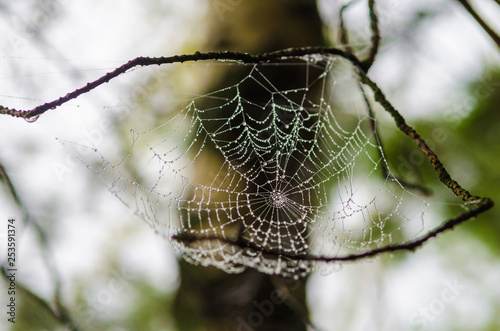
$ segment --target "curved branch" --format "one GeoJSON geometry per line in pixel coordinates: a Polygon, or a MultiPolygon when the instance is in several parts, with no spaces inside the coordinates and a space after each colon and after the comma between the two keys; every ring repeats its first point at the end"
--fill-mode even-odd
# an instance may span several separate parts
{"type": "MultiPolygon", "coordinates": [[[[363,71],[368,72],[370,68],[373,64],[378,51],[381,38],[379,28],[378,16],[375,10],[375,0],[368,0],[368,4],[370,20],[371,38],[370,52],[369,53],[368,58],[362,61],[363,71]]],[[[340,32],[340,40],[343,45],[348,52],[354,54],[353,48],[349,45],[349,39],[347,31],[345,27],[344,18],[344,11],[356,3],[359,0],[354,0],[342,6],[339,12],[340,32]]]]}
{"type": "MultiPolygon", "coordinates": [[[[375,99],[393,118],[397,127],[404,133],[412,138],[422,152],[427,156],[442,182],[464,201],[475,208],[463,213],[457,217],[449,220],[418,239],[409,242],[385,246],[357,254],[333,257],[321,256],[314,256],[307,254],[291,255],[273,250],[269,250],[247,243],[230,241],[224,238],[212,237],[199,237],[181,233],[170,238],[185,243],[197,241],[213,240],[243,248],[256,250],[268,254],[284,257],[291,260],[298,260],[332,262],[337,261],[351,261],[375,256],[383,253],[404,250],[413,250],[422,245],[431,238],[467,220],[476,216],[492,207],[494,203],[488,198],[481,198],[471,194],[452,179],[436,155],[414,129],[408,125],[403,117],[389,102],[378,86],[367,76],[366,71],[370,67],[377,52],[378,44],[378,28],[372,26],[374,42],[369,59],[362,63],[352,54],[335,48],[323,47],[294,48],[256,55],[232,52],[214,53],[215,52],[203,53],[197,52],[192,54],[168,57],[139,57],[106,74],[97,80],[58,99],[40,106],[28,111],[21,111],[0,106],[0,113],[27,119],[42,114],[48,110],[53,109],[81,95],[90,91],[135,67],[203,60],[217,60],[236,61],[246,64],[253,64],[297,58],[309,55],[334,55],[342,57],[348,60],[358,69],[361,82],[366,85],[373,91],[375,99]]],[[[375,15],[373,8],[374,0],[370,0],[371,6],[371,15],[375,15]]],[[[377,20],[372,18],[372,24],[377,25],[377,20]]]]}
{"type": "Polygon", "coordinates": [[[93,81],[80,88],[73,91],[60,98],[36,107],[30,110],[18,110],[0,105],[0,114],[4,114],[25,119],[29,119],[40,115],[48,111],[56,108],[108,82],[135,67],[167,64],[189,62],[187,61],[215,60],[236,61],[247,64],[251,64],[264,63],[277,60],[295,58],[315,54],[324,54],[341,56],[348,60],[362,70],[362,65],[354,55],[332,47],[307,47],[305,48],[293,48],[255,55],[251,55],[247,53],[229,52],[210,52],[204,53],[196,52],[193,54],[181,55],[177,55],[169,57],[138,57],[93,81]]]}
{"type": "Polygon", "coordinates": [[[277,258],[284,258],[291,261],[326,262],[341,262],[354,261],[377,256],[386,253],[394,253],[400,251],[413,251],[420,247],[429,240],[448,230],[452,229],[456,226],[484,212],[493,207],[493,201],[488,198],[483,198],[475,203],[476,207],[462,214],[455,218],[449,220],[429,232],[425,235],[415,240],[393,245],[388,245],[361,253],[338,256],[322,256],[307,254],[291,254],[261,247],[249,242],[236,241],[232,241],[226,238],[215,236],[197,236],[183,233],[174,235],[170,238],[185,245],[195,242],[214,241],[218,241],[222,244],[232,245],[242,249],[249,249],[266,254],[268,256],[273,256],[277,258]]]}
{"type": "Polygon", "coordinates": [[[345,27],[344,16],[344,11],[357,2],[359,0],[352,0],[352,1],[346,4],[341,7],[339,13],[339,17],[340,41],[348,52],[354,54],[353,50],[349,43],[349,37],[347,31],[345,27]]]}
{"type": "Polygon", "coordinates": [[[171,237],[171,239],[181,242],[183,244],[187,244],[195,242],[210,241],[218,241],[223,244],[227,244],[235,246],[241,249],[252,249],[264,253],[269,256],[281,257],[293,261],[328,262],[339,262],[354,261],[377,256],[384,253],[393,253],[404,250],[413,251],[421,246],[430,239],[448,230],[452,229],[456,226],[488,210],[494,205],[492,200],[488,198],[483,198],[476,203],[476,208],[473,209],[445,222],[441,225],[432,230],[425,235],[416,240],[393,245],[389,245],[367,251],[362,253],[339,256],[320,256],[308,254],[291,254],[274,250],[266,249],[251,243],[244,243],[241,241],[230,241],[229,239],[216,236],[197,237],[190,234],[178,234],[171,237]]]}

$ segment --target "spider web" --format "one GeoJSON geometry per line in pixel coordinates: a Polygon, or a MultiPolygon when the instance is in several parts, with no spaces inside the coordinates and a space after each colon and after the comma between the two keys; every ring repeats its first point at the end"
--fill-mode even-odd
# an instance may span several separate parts
{"type": "Polygon", "coordinates": [[[139,121],[131,131],[132,142],[128,154],[119,160],[93,147],[100,160],[91,167],[108,184],[110,191],[164,237],[169,239],[187,262],[215,266],[228,272],[241,272],[249,267],[271,274],[296,277],[303,276],[318,268],[335,269],[339,264],[318,261],[322,259],[361,253],[415,238],[433,224],[424,220],[429,208],[426,200],[409,191],[392,173],[374,127],[376,120],[354,70],[348,62],[336,56],[306,56],[298,60],[250,65],[217,62],[205,71],[206,76],[223,69],[221,87],[212,92],[198,95],[175,111],[169,112],[168,119],[153,129],[141,129],[139,121]],[[140,174],[132,174],[131,168],[136,169],[140,174]]]}

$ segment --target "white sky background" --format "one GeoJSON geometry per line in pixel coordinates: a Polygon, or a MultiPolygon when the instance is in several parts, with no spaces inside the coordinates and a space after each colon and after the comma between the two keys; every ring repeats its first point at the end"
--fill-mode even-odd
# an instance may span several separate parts
{"type": "MultiPolygon", "coordinates": [[[[63,278],[64,299],[70,303],[75,293],[71,291],[81,283],[96,284],[88,287],[87,294],[92,300],[98,298],[100,291],[107,289],[103,270],[107,270],[110,262],[118,262],[125,273],[143,279],[164,292],[175,292],[177,279],[177,265],[169,243],[157,235],[97,182],[92,184],[87,183],[89,172],[82,164],[74,160],[55,138],[58,134],[77,143],[93,128],[105,128],[106,124],[98,115],[104,108],[127,102],[116,90],[121,86],[109,84],[106,88],[43,117],[33,124],[5,117],[0,118],[0,158],[7,169],[29,211],[45,227],[54,232],[51,249],[58,269],[63,278]],[[50,219],[47,207],[55,204],[59,210],[55,212],[59,219],[50,219]],[[93,185],[97,186],[96,195],[88,194],[93,185]],[[87,126],[81,127],[70,126],[78,122],[87,126]],[[54,167],[62,167],[63,172],[56,172],[54,167]]],[[[193,41],[196,27],[193,23],[200,19],[205,6],[199,1],[165,1],[160,5],[154,1],[101,1],[53,1],[53,7],[40,7],[36,1],[8,2],[9,14],[0,18],[0,104],[27,109],[61,96],[137,56],[156,56],[176,54],[188,37],[193,41]],[[39,43],[23,30],[22,26],[39,25],[42,36],[39,43]]],[[[36,238],[32,230],[20,226],[21,214],[6,193],[2,192],[0,218],[16,217],[19,230],[18,242],[19,270],[18,280],[49,301],[53,290],[50,276],[42,260],[36,238]]],[[[106,309],[113,311],[133,305],[133,288],[125,286],[125,290],[116,295],[106,309]]],[[[0,232],[5,239],[6,224],[0,232]]],[[[85,311],[72,312],[85,317],[85,311]]],[[[6,248],[2,248],[2,260],[5,256],[6,248]]],[[[6,292],[2,282],[2,299],[6,292]]],[[[6,319],[2,318],[0,324],[5,326],[6,319]]],[[[104,306],[96,304],[96,311],[104,306]]]]}
{"type": "MultiPolygon", "coordinates": [[[[55,139],[54,134],[64,133],[65,138],[73,135],[76,143],[84,135],[85,127],[73,132],[68,122],[84,119],[88,129],[103,124],[98,112],[85,110],[116,105],[119,87],[132,85],[134,79],[141,80],[140,71],[135,72],[119,83],[102,86],[87,96],[46,114],[33,124],[4,116],[0,118],[0,160],[6,167],[29,211],[45,225],[57,222],[52,250],[59,271],[62,275],[66,300],[72,300],[71,287],[86,278],[95,278],[103,265],[115,257],[133,276],[146,278],[161,291],[173,291],[177,282],[176,265],[169,245],[111,195],[99,190],[96,196],[88,197],[87,168],[68,159],[67,152],[55,139]],[[127,252],[119,251],[112,239],[118,237],[128,241],[127,252]],[[69,166],[71,170],[61,175],[54,172],[54,162],[69,166]],[[45,208],[55,205],[60,219],[54,221],[44,216],[53,213],[45,208]]],[[[50,8],[40,9],[35,1],[0,1],[0,5],[10,14],[0,16],[0,104],[23,109],[28,109],[61,96],[137,56],[156,56],[176,54],[184,46],[193,52],[204,27],[200,23],[207,4],[202,0],[171,1],[140,1],[54,0],[57,9],[52,16],[50,8]],[[31,38],[21,26],[28,23],[40,26],[41,42],[31,38]]],[[[327,330],[334,326],[344,326],[346,330],[364,330],[376,320],[376,326],[409,329],[411,315],[440,296],[446,280],[468,284],[462,295],[446,305],[445,310],[428,325],[428,330],[437,330],[446,324],[476,327],[492,316],[487,305],[499,292],[482,293],[483,289],[474,285],[480,281],[494,286],[496,280],[488,275],[499,269],[498,263],[481,251],[481,246],[472,244],[480,261],[490,263],[491,269],[484,270],[486,263],[478,262],[478,268],[454,268],[453,263],[436,256],[437,246],[431,243],[395,270],[384,269],[381,261],[346,266],[342,271],[326,276],[312,276],[309,288],[310,305],[315,323],[327,330]],[[468,321],[455,318],[463,311],[467,312],[468,321]],[[352,292],[359,296],[354,301],[352,292]]],[[[498,63],[498,50],[458,4],[447,1],[379,1],[390,15],[382,24],[382,33],[404,27],[406,15],[417,7],[446,6],[450,13],[428,23],[420,34],[412,37],[426,41],[426,47],[417,51],[408,92],[399,95],[396,89],[404,73],[406,54],[402,54],[396,45],[390,43],[382,49],[371,75],[380,86],[396,97],[393,101],[406,117],[435,116],[463,99],[461,82],[472,80],[480,75],[483,61],[498,63]]],[[[21,214],[6,192],[0,192],[0,220],[15,216],[19,229],[20,281],[44,297],[49,298],[52,290],[50,278],[43,265],[34,233],[20,226],[21,214]]],[[[500,11],[484,1],[473,2],[499,32],[500,11]]],[[[355,27],[365,20],[365,11],[354,9],[347,17],[348,27],[355,27]]],[[[132,293],[126,290],[117,302],[125,306],[132,293]]],[[[328,18],[330,0],[322,0],[321,7],[328,18]]],[[[4,241],[6,225],[0,231],[4,241]]],[[[97,293],[100,288],[89,289],[97,293]]]]}

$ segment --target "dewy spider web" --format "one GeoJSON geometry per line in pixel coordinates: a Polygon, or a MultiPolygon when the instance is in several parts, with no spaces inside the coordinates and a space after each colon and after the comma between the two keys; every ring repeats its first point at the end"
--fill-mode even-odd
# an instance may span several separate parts
{"type": "MultiPolygon", "coordinates": [[[[237,84],[210,94],[189,104],[182,115],[191,119],[188,132],[195,132],[194,144],[190,144],[181,152],[172,157],[167,153],[154,153],[159,162],[167,162],[169,170],[181,175],[187,189],[175,198],[174,208],[180,211],[180,229],[174,236],[180,249],[188,259],[206,264],[214,264],[229,271],[241,270],[245,266],[252,266],[269,273],[296,273],[296,269],[306,271],[311,267],[308,262],[284,261],[283,256],[302,256],[318,245],[315,240],[318,231],[349,232],[341,223],[355,222],[355,214],[361,217],[367,226],[383,228],[387,219],[372,216],[380,212],[375,198],[361,205],[354,197],[352,182],[356,161],[364,158],[369,162],[372,173],[382,160],[369,125],[369,112],[359,113],[348,129],[341,126],[327,100],[331,91],[328,85],[333,60],[325,63],[307,62],[301,67],[272,68],[255,65],[250,68],[248,74],[237,84]],[[204,184],[188,180],[189,166],[196,172],[203,168],[196,159],[205,151],[220,156],[221,165],[204,184]],[[279,77],[280,82],[286,72],[303,72],[300,87],[292,86],[282,90],[267,76],[279,77]],[[259,96],[260,102],[256,103],[246,95],[259,96]]],[[[366,244],[385,241],[384,236],[369,229],[364,234],[366,244]]],[[[340,246],[356,245],[353,233],[340,240],[340,246]]],[[[391,194],[396,210],[401,200],[391,194]]]]}
{"type": "Polygon", "coordinates": [[[196,97],[170,119],[153,130],[133,130],[133,143],[130,154],[120,162],[110,163],[101,151],[103,166],[95,172],[114,178],[110,190],[162,235],[170,239],[186,260],[204,265],[213,265],[229,272],[240,272],[249,266],[266,273],[293,276],[305,275],[321,263],[316,260],[370,252],[410,239],[425,231],[424,216],[429,204],[411,192],[391,173],[373,126],[375,120],[355,73],[347,60],[326,56],[308,56],[292,63],[255,64],[245,66],[227,65],[228,77],[236,82],[213,92],[196,97]],[[146,167],[155,178],[131,179],[125,176],[127,163],[138,164],[148,159],[146,167]],[[149,149],[149,157],[135,150],[149,149]]]}
{"type": "MultiPolygon", "coordinates": [[[[336,50],[329,55],[314,53],[314,49],[299,49],[292,57],[293,50],[260,55],[206,53],[167,58],[138,58],[65,97],[35,108],[32,115],[38,115],[104,83],[137,65],[182,62],[191,59],[235,59],[247,64],[215,62],[226,67],[222,86],[213,92],[195,97],[166,121],[154,129],[138,129],[140,122],[134,122],[130,152],[120,160],[113,157],[114,152],[90,147],[101,160],[91,166],[115,195],[163,236],[169,238],[187,261],[204,265],[213,265],[228,272],[240,272],[249,266],[270,274],[298,277],[305,275],[316,268],[337,261],[347,261],[370,257],[385,252],[414,249],[438,234],[490,208],[491,200],[473,196],[452,180],[434,153],[391,105],[373,81],[368,78],[353,58],[336,50]],[[417,192],[426,192],[421,186],[409,184],[392,173],[379,141],[371,96],[394,118],[398,128],[415,141],[437,171],[441,181],[462,201],[456,205],[466,209],[460,215],[437,226],[425,213],[433,213],[428,204],[417,192]]],[[[30,113],[2,107],[2,113],[28,118],[30,113]]]]}

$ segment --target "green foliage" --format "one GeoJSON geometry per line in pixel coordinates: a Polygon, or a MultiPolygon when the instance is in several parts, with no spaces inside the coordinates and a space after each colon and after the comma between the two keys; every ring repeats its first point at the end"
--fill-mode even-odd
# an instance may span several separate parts
{"type": "MultiPolygon", "coordinates": [[[[443,111],[443,115],[432,121],[419,121],[415,126],[429,146],[434,150],[450,173],[450,175],[472,193],[480,196],[487,197],[498,203],[500,199],[500,191],[497,186],[500,181],[500,132],[498,128],[500,121],[500,114],[498,110],[500,103],[500,71],[497,69],[487,73],[478,81],[470,84],[462,101],[448,110],[443,111]]],[[[443,185],[436,180],[436,173],[426,158],[410,139],[401,139],[401,134],[395,133],[390,133],[385,135],[387,139],[386,152],[394,171],[404,178],[430,186],[434,193],[430,200],[444,196],[447,202],[452,203],[447,207],[442,209],[443,220],[456,215],[456,207],[452,205],[457,202],[457,198],[446,193],[443,185]]],[[[458,231],[466,231],[475,235],[497,256],[500,252],[500,223],[493,221],[500,218],[500,209],[494,208],[486,214],[480,216],[476,222],[467,222],[458,231]]]]}
{"type": "MultiPolygon", "coordinates": [[[[476,102],[470,114],[461,120],[457,127],[450,130],[454,137],[448,148],[449,152],[456,153],[456,161],[461,163],[465,171],[474,179],[469,181],[469,189],[477,194],[490,197],[497,205],[500,201],[500,192],[499,188],[500,178],[500,132],[499,128],[500,120],[500,71],[498,68],[486,73],[481,81],[469,85],[469,99],[476,102]]],[[[466,225],[466,230],[479,237],[485,245],[489,247],[492,253],[500,256],[500,223],[495,221],[500,219],[500,208],[494,208],[485,215],[479,218],[478,221],[466,225]]]]}

